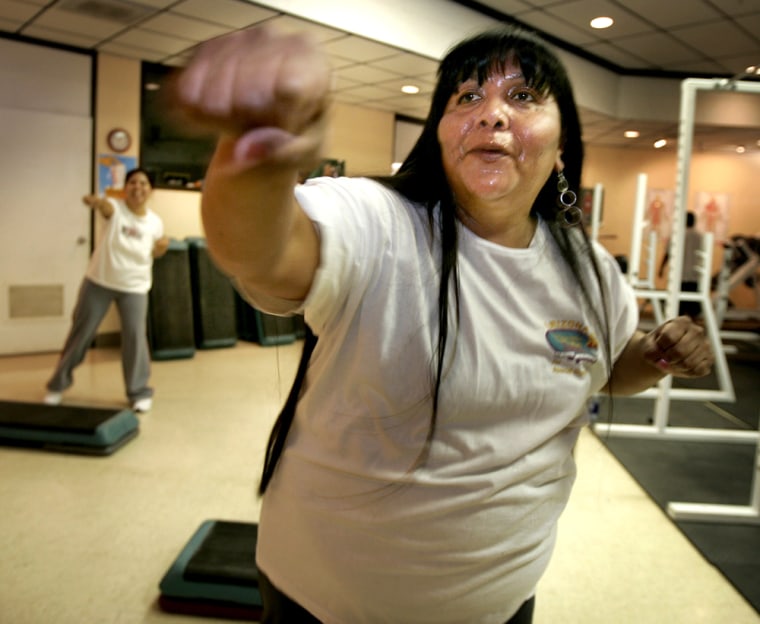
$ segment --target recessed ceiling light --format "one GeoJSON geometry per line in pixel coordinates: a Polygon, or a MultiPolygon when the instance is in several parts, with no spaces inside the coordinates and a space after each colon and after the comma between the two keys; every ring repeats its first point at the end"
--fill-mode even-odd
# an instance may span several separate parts
{"type": "Polygon", "coordinates": [[[160,90],[161,86],[159,83],[155,82],[146,82],[144,86],[145,90],[150,91],[155,91],[160,90]]]}
{"type": "Polygon", "coordinates": [[[601,16],[595,18],[590,21],[590,27],[597,29],[603,29],[608,28],[614,24],[614,20],[610,17],[605,16],[601,16]]]}
{"type": "Polygon", "coordinates": [[[624,132],[624,136],[627,138],[636,138],[640,136],[640,132],[635,130],[628,130],[624,132]]]}
{"type": "Polygon", "coordinates": [[[736,152],[740,154],[741,154],[745,153],[746,149],[743,145],[740,145],[736,147],[736,152]]]}
{"type": "Polygon", "coordinates": [[[653,145],[656,149],[659,149],[667,145],[667,140],[665,139],[660,139],[656,141],[655,141],[653,145]]]}
{"type": "Polygon", "coordinates": [[[418,86],[409,84],[411,85],[403,85],[400,90],[404,93],[411,94],[415,94],[419,93],[420,89],[418,86]]]}

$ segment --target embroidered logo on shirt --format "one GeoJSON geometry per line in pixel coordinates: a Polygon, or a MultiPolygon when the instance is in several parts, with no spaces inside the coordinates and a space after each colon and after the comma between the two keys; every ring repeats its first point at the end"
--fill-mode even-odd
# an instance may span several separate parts
{"type": "Polygon", "coordinates": [[[579,376],[583,376],[587,374],[590,368],[598,359],[598,342],[587,326],[577,321],[563,320],[549,321],[549,327],[545,335],[547,341],[554,352],[553,359],[554,371],[570,373],[579,376]]]}

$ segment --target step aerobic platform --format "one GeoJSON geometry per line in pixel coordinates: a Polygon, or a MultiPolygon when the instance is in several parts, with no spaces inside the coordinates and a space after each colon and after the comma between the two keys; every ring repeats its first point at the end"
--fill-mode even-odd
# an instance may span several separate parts
{"type": "Polygon", "coordinates": [[[64,405],[55,406],[38,403],[0,401],[0,444],[36,448],[52,451],[94,455],[110,455],[135,437],[139,430],[139,422],[134,412],[128,409],[114,409],[64,405]]]}
{"type": "Polygon", "coordinates": [[[255,553],[258,524],[217,520],[204,521],[183,548],[158,585],[161,591],[158,602],[163,611],[175,613],[221,618],[258,621],[262,613],[262,604],[258,586],[258,572],[255,562],[255,553]]]}

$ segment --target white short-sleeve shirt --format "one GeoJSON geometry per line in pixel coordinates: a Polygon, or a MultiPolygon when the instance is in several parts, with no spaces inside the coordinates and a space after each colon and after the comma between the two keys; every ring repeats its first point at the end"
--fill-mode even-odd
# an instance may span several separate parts
{"type": "MultiPolygon", "coordinates": [[[[432,374],[438,325],[438,254],[425,211],[370,179],[311,180],[297,190],[297,198],[320,232],[321,263],[303,309],[306,320],[319,337],[286,447],[263,501],[256,560],[275,585],[327,624],[463,624],[503,624],[530,595],[547,565],[554,542],[556,522],[567,501],[575,473],[572,450],[585,419],[585,400],[605,384],[601,336],[546,226],[541,220],[528,249],[503,248],[459,227],[460,319],[450,333],[435,434],[425,464],[414,467],[430,427],[432,374]]],[[[638,319],[636,302],[614,259],[600,247],[595,247],[607,288],[613,359],[635,331],[638,319]]]]}

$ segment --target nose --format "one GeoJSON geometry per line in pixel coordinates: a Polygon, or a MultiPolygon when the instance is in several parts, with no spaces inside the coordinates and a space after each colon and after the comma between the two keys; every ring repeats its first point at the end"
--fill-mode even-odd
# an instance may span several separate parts
{"type": "Polygon", "coordinates": [[[480,125],[483,127],[492,127],[498,129],[503,129],[509,127],[510,120],[508,108],[507,104],[502,100],[498,98],[489,98],[484,101],[481,111],[480,125]]]}

